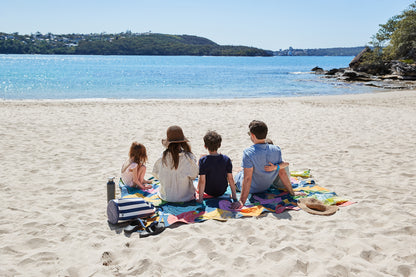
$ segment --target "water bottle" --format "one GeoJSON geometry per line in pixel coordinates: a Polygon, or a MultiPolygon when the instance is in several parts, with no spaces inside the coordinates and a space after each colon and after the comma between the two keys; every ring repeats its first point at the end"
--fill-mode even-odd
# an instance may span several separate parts
{"type": "Polygon", "coordinates": [[[115,183],[114,181],[115,177],[110,177],[109,179],[108,177],[107,188],[107,204],[110,200],[115,199],[115,183]]]}

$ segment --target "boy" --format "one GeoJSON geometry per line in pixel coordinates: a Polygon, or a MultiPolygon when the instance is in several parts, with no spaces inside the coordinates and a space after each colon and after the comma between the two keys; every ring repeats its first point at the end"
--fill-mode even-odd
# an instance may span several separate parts
{"type": "Polygon", "coordinates": [[[229,183],[232,193],[232,200],[237,201],[235,184],[232,173],[232,164],[230,159],[228,156],[220,154],[217,151],[221,145],[222,139],[218,133],[214,131],[208,131],[204,137],[205,148],[206,148],[210,154],[200,158],[199,163],[199,178],[198,187],[199,197],[197,201],[202,204],[204,192],[209,195],[215,197],[223,195],[226,191],[229,183]]]}

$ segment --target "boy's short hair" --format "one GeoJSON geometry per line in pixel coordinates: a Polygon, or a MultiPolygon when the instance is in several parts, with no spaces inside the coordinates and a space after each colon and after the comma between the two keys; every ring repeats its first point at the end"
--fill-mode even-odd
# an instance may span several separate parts
{"type": "Polygon", "coordinates": [[[265,139],[267,135],[268,131],[268,127],[267,126],[264,122],[256,120],[253,120],[249,125],[250,133],[254,134],[255,135],[257,139],[265,139]]]}
{"type": "Polygon", "coordinates": [[[208,131],[205,135],[203,139],[204,139],[205,146],[209,151],[213,152],[217,150],[217,149],[221,147],[222,137],[217,132],[213,131],[208,131]]]}

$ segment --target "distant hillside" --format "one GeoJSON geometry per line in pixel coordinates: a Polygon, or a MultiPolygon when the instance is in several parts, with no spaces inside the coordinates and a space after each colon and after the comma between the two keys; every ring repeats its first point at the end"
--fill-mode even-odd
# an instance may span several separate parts
{"type": "Polygon", "coordinates": [[[36,34],[26,35],[0,33],[0,54],[64,54],[87,55],[181,55],[204,56],[273,56],[273,52],[252,47],[240,46],[227,46],[219,45],[208,39],[200,37],[187,35],[176,35],[145,33],[133,33],[129,32],[116,34],[72,34],[58,35],[49,33],[44,35],[38,32],[36,34]]]}
{"type": "Polygon", "coordinates": [[[274,55],[279,56],[355,56],[359,54],[365,47],[366,46],[362,46],[358,47],[354,47],[336,48],[331,48],[309,49],[295,49],[291,48],[274,52],[274,55]]]}

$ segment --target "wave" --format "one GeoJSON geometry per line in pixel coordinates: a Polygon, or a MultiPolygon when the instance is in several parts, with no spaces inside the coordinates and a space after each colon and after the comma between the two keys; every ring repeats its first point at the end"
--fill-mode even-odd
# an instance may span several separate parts
{"type": "Polygon", "coordinates": [[[308,71],[306,72],[289,72],[289,74],[297,75],[308,74],[312,74],[312,72],[308,71]]]}

